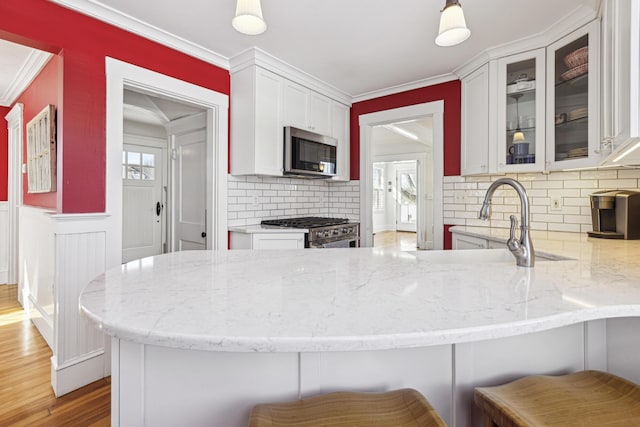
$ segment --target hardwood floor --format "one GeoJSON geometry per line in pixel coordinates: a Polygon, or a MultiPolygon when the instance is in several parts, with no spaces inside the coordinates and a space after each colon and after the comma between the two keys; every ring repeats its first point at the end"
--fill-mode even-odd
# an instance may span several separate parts
{"type": "Polygon", "coordinates": [[[413,251],[417,250],[416,233],[412,232],[392,231],[385,231],[374,234],[374,248],[393,249],[398,249],[404,251],[413,251]]]}
{"type": "Polygon", "coordinates": [[[17,301],[17,285],[0,285],[0,426],[110,426],[110,378],[98,381],[59,398],[55,397],[50,384],[50,358],[52,354],[47,344],[27,317],[17,301]]]}

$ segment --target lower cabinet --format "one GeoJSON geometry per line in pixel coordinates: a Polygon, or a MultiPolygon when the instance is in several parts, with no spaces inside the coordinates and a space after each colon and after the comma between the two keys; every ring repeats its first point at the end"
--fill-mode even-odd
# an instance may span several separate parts
{"type": "Polygon", "coordinates": [[[456,250],[473,249],[485,249],[489,248],[487,239],[476,237],[469,236],[456,233],[452,233],[452,249],[456,250]]]}
{"type": "Polygon", "coordinates": [[[256,250],[269,249],[303,249],[305,245],[304,233],[252,233],[230,232],[230,249],[252,249],[256,250]]]}

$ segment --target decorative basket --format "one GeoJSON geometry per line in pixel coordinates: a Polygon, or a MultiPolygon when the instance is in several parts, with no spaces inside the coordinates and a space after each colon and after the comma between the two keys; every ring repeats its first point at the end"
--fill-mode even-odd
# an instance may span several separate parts
{"type": "Polygon", "coordinates": [[[570,53],[564,57],[564,62],[568,69],[572,69],[580,66],[588,62],[588,46],[585,46],[574,51],[570,53]]]}

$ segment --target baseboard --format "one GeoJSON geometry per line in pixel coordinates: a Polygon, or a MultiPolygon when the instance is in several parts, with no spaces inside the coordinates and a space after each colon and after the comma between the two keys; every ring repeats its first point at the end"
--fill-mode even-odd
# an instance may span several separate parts
{"type": "Polygon", "coordinates": [[[64,366],[57,366],[54,356],[51,359],[51,384],[57,398],[61,396],[105,377],[105,357],[104,350],[99,350],[80,359],[66,363],[64,366]]]}

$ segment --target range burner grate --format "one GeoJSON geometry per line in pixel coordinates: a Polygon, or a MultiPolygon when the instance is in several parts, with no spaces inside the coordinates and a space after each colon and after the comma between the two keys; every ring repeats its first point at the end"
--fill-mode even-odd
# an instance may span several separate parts
{"type": "Polygon", "coordinates": [[[282,227],[297,228],[310,228],[331,226],[349,223],[349,219],[345,218],[336,218],[314,217],[300,217],[296,218],[290,218],[271,220],[265,220],[261,221],[261,225],[266,225],[282,227]]]}

